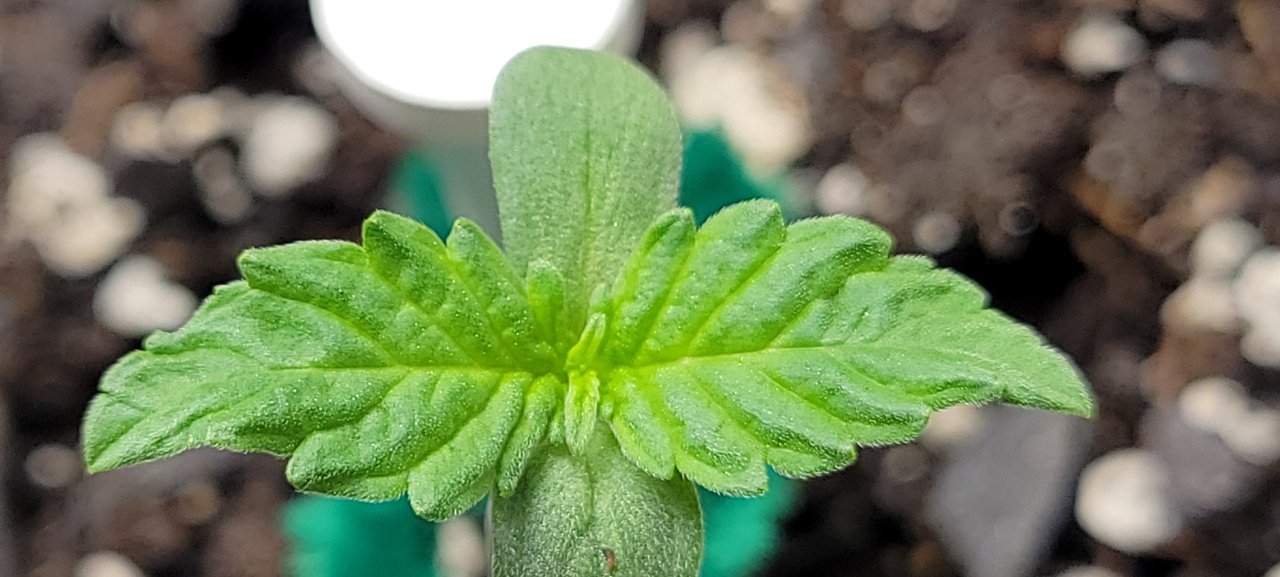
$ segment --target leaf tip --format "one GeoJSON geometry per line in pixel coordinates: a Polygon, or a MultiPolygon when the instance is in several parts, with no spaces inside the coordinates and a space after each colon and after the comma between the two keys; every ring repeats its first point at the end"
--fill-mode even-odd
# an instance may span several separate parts
{"type": "Polygon", "coordinates": [[[594,435],[600,409],[601,396],[600,391],[601,383],[595,371],[570,370],[568,390],[565,396],[563,411],[564,419],[565,443],[573,455],[583,454],[594,435]]]}
{"type": "Polygon", "coordinates": [[[90,475],[102,473],[120,468],[128,463],[119,462],[119,459],[105,459],[105,448],[95,444],[91,445],[87,442],[82,448],[82,454],[85,471],[90,475]]]}
{"type": "Polygon", "coordinates": [[[371,237],[375,237],[388,234],[391,231],[399,227],[403,227],[407,218],[385,210],[377,210],[364,220],[362,227],[362,235],[366,240],[371,237]]]}
{"type": "Polygon", "coordinates": [[[670,227],[687,223],[692,225],[696,222],[694,214],[690,208],[681,206],[673,209],[660,216],[650,227],[654,229],[665,229],[670,227]]]}
{"type": "Polygon", "coordinates": [[[82,438],[84,439],[81,450],[86,472],[90,474],[95,474],[107,471],[115,468],[102,460],[102,450],[98,443],[92,442],[88,432],[82,430],[82,438]]]}
{"type": "Polygon", "coordinates": [[[91,474],[99,473],[119,468],[128,464],[118,454],[109,458],[109,449],[119,441],[118,436],[110,434],[112,429],[108,407],[111,401],[107,393],[99,392],[90,402],[81,425],[81,452],[86,471],[91,474]]]}
{"type": "Polygon", "coordinates": [[[1088,384],[1077,368],[1055,349],[1051,349],[1070,368],[1070,374],[1042,383],[1039,387],[1029,390],[1015,389],[1007,390],[1001,400],[1009,404],[1063,413],[1087,419],[1093,418],[1096,414],[1096,402],[1088,384]]]}
{"type": "Polygon", "coordinates": [[[1083,382],[1079,384],[1080,389],[1078,394],[1072,398],[1068,398],[1058,410],[1065,413],[1087,419],[1091,419],[1095,417],[1097,412],[1096,400],[1083,382]]]}
{"type": "Polygon", "coordinates": [[[477,250],[495,252],[499,251],[497,245],[481,226],[473,221],[466,218],[457,218],[454,222],[447,238],[446,243],[451,252],[456,251],[463,253],[471,253],[477,250]]]}
{"type": "Polygon", "coordinates": [[[241,271],[241,274],[246,276],[246,269],[251,270],[260,263],[260,248],[248,248],[241,252],[235,259],[237,269],[241,271]]]}
{"type": "Polygon", "coordinates": [[[478,236],[486,236],[481,227],[473,221],[464,217],[456,218],[449,234],[450,239],[456,236],[463,238],[468,238],[478,236]]]}
{"type": "Polygon", "coordinates": [[[783,220],[783,216],[781,207],[775,200],[764,198],[743,201],[730,206],[719,212],[723,213],[733,211],[739,211],[745,213],[758,215],[762,218],[770,219],[783,220]]]}

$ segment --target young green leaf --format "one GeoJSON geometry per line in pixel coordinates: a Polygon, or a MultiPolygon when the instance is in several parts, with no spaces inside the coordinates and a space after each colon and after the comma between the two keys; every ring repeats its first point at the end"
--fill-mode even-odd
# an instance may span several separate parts
{"type": "Polygon", "coordinates": [[[542,260],[557,270],[563,283],[568,316],[559,327],[573,341],[584,326],[588,297],[598,284],[611,280],[650,222],[674,206],[682,148],[678,124],[665,94],[648,74],[629,61],[615,55],[571,49],[543,47],[526,51],[507,64],[496,83],[490,118],[491,161],[499,204],[504,247],[515,269],[522,277],[532,261],[542,260]]]}
{"type": "Polygon", "coordinates": [[[239,263],[246,280],[221,287],[178,333],[158,333],[108,371],[86,417],[83,437],[90,470],[99,471],[169,455],[199,445],[291,455],[286,474],[302,490],[369,500],[394,499],[407,491],[415,510],[425,517],[447,518],[473,505],[496,484],[509,494],[537,445],[541,444],[548,420],[564,394],[553,352],[525,296],[523,285],[494,243],[473,225],[460,220],[445,244],[419,224],[388,213],[377,213],[366,222],[363,246],[340,242],[306,242],[245,252],[239,263]]]}
{"type": "Polygon", "coordinates": [[[617,443],[604,429],[598,428],[583,452],[574,456],[562,446],[546,448],[531,464],[528,478],[516,496],[492,500],[493,550],[493,575],[497,577],[696,577],[703,547],[701,511],[693,484],[684,479],[657,480],[635,467],[619,454],[617,443]]]}
{"type": "Polygon", "coordinates": [[[621,273],[607,308],[609,329],[597,369],[603,376],[602,400],[624,453],[646,472],[667,479],[676,471],[711,490],[731,494],[758,494],[766,488],[765,464],[788,476],[805,477],[840,469],[854,460],[856,446],[906,442],[917,435],[933,411],[954,404],[998,401],[1088,415],[1093,403],[1072,365],[1030,330],[985,307],[987,297],[972,283],[917,258],[891,258],[889,236],[871,224],[846,217],[824,217],[785,226],[776,203],[760,201],[738,204],[714,216],[695,234],[692,216],[682,209],[662,217],[651,229],[621,273]]]}

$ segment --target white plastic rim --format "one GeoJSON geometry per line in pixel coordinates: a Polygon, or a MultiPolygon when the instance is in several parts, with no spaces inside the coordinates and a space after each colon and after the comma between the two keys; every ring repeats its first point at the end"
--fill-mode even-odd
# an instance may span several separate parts
{"type": "Polygon", "coordinates": [[[349,100],[367,116],[385,128],[408,138],[439,171],[446,205],[451,215],[472,218],[496,239],[501,236],[487,155],[487,116],[492,88],[500,69],[519,52],[539,44],[603,50],[630,56],[638,45],[643,25],[643,0],[310,0],[312,17],[319,39],[338,62],[336,81],[349,100]]]}
{"type": "Polygon", "coordinates": [[[492,86],[501,67],[518,52],[538,44],[632,52],[639,35],[640,19],[638,0],[311,0],[312,17],[319,36],[331,53],[363,85],[385,96],[409,104],[440,110],[474,110],[487,108],[492,86]]]}

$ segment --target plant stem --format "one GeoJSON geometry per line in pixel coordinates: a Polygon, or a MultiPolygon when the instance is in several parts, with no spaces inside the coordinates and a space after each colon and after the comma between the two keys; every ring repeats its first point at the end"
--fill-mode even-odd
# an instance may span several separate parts
{"type": "Polygon", "coordinates": [[[545,447],[533,462],[515,495],[492,500],[493,577],[696,577],[701,560],[703,540],[701,513],[693,483],[678,477],[668,480],[655,479],[634,466],[623,456],[607,427],[599,426],[582,454],[574,456],[562,445],[545,447]]]}

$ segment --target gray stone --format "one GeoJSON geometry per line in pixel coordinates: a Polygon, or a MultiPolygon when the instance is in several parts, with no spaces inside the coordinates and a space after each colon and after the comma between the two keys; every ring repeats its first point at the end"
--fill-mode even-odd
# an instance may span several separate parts
{"type": "Polygon", "coordinates": [[[84,472],[81,457],[77,451],[65,445],[58,443],[47,443],[37,447],[28,454],[23,465],[28,477],[34,485],[47,489],[61,489],[69,486],[79,478],[84,472]]]}
{"type": "Polygon", "coordinates": [[[1179,409],[1159,408],[1148,412],[1142,426],[1142,441],[1166,464],[1169,477],[1168,490],[1170,498],[1181,514],[1191,518],[1201,518],[1238,508],[1256,494],[1263,480],[1262,470],[1243,460],[1219,436],[1196,427],[1184,420],[1179,409]]]}
{"type": "Polygon", "coordinates": [[[1006,407],[984,408],[986,422],[981,437],[973,443],[957,447],[942,470],[930,497],[928,519],[954,558],[963,566],[965,574],[974,577],[1017,577],[1033,574],[1069,514],[1075,474],[1084,459],[1088,441],[1085,421],[1077,418],[1045,412],[1006,407]]]}
{"type": "Polygon", "coordinates": [[[1209,42],[1196,39],[1178,39],[1167,44],[1157,52],[1155,60],[1156,70],[1169,81],[1180,84],[1213,87],[1220,83],[1224,68],[1221,57],[1209,42]]]}

